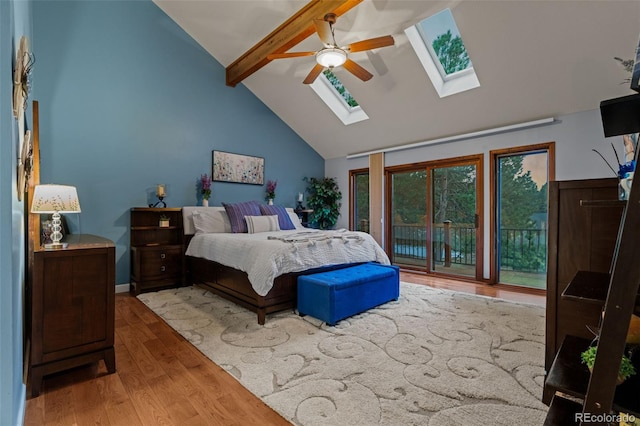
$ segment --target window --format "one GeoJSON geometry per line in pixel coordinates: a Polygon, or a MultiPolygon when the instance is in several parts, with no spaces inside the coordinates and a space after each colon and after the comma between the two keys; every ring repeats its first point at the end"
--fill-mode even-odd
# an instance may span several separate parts
{"type": "Polygon", "coordinates": [[[361,107],[338,78],[332,71],[327,69],[310,86],[316,93],[343,123],[347,125],[365,120],[369,118],[361,107]]]}
{"type": "Polygon", "coordinates": [[[479,82],[450,9],[444,10],[432,16],[405,30],[407,37],[440,97],[444,97],[480,86],[479,82]]]}
{"type": "Polygon", "coordinates": [[[350,170],[350,229],[369,233],[369,169],[350,170]]]}
{"type": "Polygon", "coordinates": [[[491,151],[492,170],[491,177],[494,187],[491,200],[494,205],[492,223],[493,230],[491,270],[491,281],[495,283],[509,284],[545,290],[546,284],[548,189],[548,182],[554,179],[554,143],[544,143],[542,144],[491,151]]]}

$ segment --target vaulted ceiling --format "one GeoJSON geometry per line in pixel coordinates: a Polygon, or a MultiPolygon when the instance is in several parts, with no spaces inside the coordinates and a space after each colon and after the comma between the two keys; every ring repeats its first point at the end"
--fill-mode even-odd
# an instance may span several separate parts
{"type": "MultiPolygon", "coordinates": [[[[370,118],[346,127],[309,86],[301,83],[315,63],[313,57],[274,60],[241,82],[282,119],[325,159],[461,134],[598,108],[600,101],[633,93],[623,81],[630,76],[614,57],[633,59],[640,34],[640,1],[542,1],[538,0],[484,1],[365,0],[339,18],[335,26],[335,38],[342,44],[389,34],[395,36],[395,46],[349,55],[375,75],[370,81],[363,82],[341,68],[334,71],[357,100],[370,118]],[[440,99],[404,34],[405,29],[445,8],[451,9],[480,82],[481,87],[440,99]]],[[[154,0],[156,4],[224,66],[228,66],[304,6],[308,2],[291,0],[154,0]]],[[[313,33],[289,51],[315,51],[323,46],[313,33]]]]}

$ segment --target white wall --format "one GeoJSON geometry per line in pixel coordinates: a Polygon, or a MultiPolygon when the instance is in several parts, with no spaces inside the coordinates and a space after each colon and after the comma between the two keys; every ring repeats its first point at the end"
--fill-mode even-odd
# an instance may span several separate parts
{"type": "MultiPolygon", "coordinates": [[[[553,124],[522,130],[453,142],[428,145],[422,147],[390,152],[385,154],[385,167],[425,161],[429,161],[476,154],[484,154],[484,237],[485,253],[489,254],[489,215],[490,207],[489,152],[493,150],[554,141],[556,150],[556,180],[566,180],[614,177],[613,173],[592,149],[599,150],[615,168],[616,162],[611,146],[612,141],[621,156],[623,151],[622,137],[604,138],[599,108],[556,118],[553,124]]],[[[343,194],[343,201],[337,227],[348,228],[348,214],[349,170],[368,167],[368,156],[350,159],[340,158],[325,160],[325,177],[336,177],[343,194]]],[[[485,255],[484,277],[489,278],[489,256],[485,255]]],[[[390,140],[390,147],[398,144],[390,140]]]]}

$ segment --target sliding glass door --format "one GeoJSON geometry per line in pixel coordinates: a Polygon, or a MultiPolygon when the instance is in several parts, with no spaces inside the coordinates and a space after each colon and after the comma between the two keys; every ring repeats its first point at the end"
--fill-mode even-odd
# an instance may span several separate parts
{"type": "Polygon", "coordinates": [[[482,203],[481,188],[481,156],[470,156],[456,159],[387,168],[386,174],[388,207],[386,214],[387,232],[387,251],[391,253],[392,262],[407,268],[452,275],[482,279],[482,256],[481,207],[482,203]]]}
{"type": "Polygon", "coordinates": [[[432,248],[431,269],[438,272],[476,278],[478,238],[478,223],[477,168],[475,163],[468,163],[459,165],[436,167],[431,170],[431,232],[432,248]]]}

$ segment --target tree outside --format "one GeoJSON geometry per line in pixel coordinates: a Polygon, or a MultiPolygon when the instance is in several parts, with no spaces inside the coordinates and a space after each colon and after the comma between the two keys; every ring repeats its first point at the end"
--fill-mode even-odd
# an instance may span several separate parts
{"type": "Polygon", "coordinates": [[[447,75],[466,69],[470,66],[471,61],[465,48],[461,38],[459,35],[453,36],[450,29],[447,32],[438,36],[433,42],[432,46],[441,63],[444,70],[447,75]]]}

